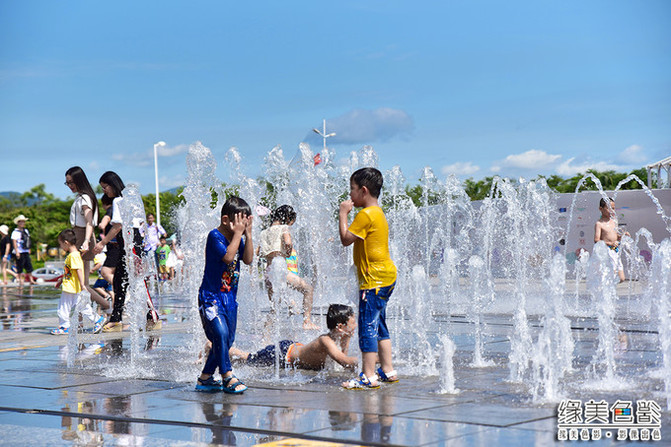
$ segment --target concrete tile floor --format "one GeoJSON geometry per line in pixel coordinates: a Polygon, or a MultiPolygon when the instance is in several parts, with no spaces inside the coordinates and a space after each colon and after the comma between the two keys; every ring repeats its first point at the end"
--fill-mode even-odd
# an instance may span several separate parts
{"type": "MultiPolygon", "coordinates": [[[[279,381],[271,369],[241,368],[239,374],[251,388],[242,396],[194,392],[192,382],[200,367],[187,362],[175,363],[176,372],[165,373],[166,361],[182,349],[186,330],[178,318],[168,320],[152,348],[138,365],[138,373],[124,369],[129,359],[129,333],[82,336],[83,351],[79,352],[73,368],[65,365],[67,337],[48,336],[48,329],[56,325],[57,291],[35,287],[29,294],[14,290],[5,300],[21,304],[0,314],[4,323],[0,332],[0,445],[184,445],[249,445],[284,442],[297,445],[354,445],[471,446],[564,444],[556,439],[557,405],[533,403],[525,385],[508,382],[507,357],[510,327],[505,316],[486,316],[492,329],[486,340],[486,354],[498,364],[485,368],[471,368],[473,341],[462,318],[455,316],[455,377],[459,394],[437,394],[438,376],[414,377],[401,375],[402,381],[377,391],[347,392],[337,386],[348,374],[340,372],[281,371],[279,381]]],[[[628,350],[618,357],[620,371],[649,380],[649,372],[659,366],[659,356],[654,346],[655,340],[643,323],[625,321],[632,329],[628,350]]],[[[662,440],[653,445],[671,445],[671,417],[654,387],[615,392],[586,390],[579,385],[568,387],[572,399],[605,399],[611,403],[618,399],[654,398],[663,405],[662,440]]],[[[575,321],[576,369],[590,364],[597,334],[592,320],[575,321]]],[[[641,443],[610,440],[591,441],[589,445],[637,445],[641,443]]],[[[169,298],[162,305],[170,306],[169,298]]]]}

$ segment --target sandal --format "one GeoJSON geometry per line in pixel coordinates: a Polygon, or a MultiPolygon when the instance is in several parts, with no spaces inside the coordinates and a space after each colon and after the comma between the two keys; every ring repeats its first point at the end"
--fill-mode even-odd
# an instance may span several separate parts
{"type": "Polygon", "coordinates": [[[399,382],[399,379],[398,379],[396,370],[392,370],[387,373],[384,373],[384,372],[380,366],[377,371],[377,375],[378,375],[381,382],[390,383],[395,383],[399,382]]]}
{"type": "Polygon", "coordinates": [[[96,321],[94,324],[93,333],[98,334],[103,328],[105,322],[105,318],[104,316],[100,316],[96,321]]]}
{"type": "Polygon", "coordinates": [[[234,375],[232,375],[226,378],[223,378],[223,386],[222,390],[228,394],[241,394],[249,388],[239,379],[234,375]],[[244,387],[241,389],[237,389],[240,384],[244,387]],[[236,382],[231,383],[232,379],[236,379],[236,382]]]}
{"type": "Polygon", "coordinates": [[[106,333],[113,332],[121,332],[123,329],[123,323],[121,322],[109,322],[103,326],[102,331],[102,332],[106,333]]]}
{"type": "Polygon", "coordinates": [[[213,378],[215,377],[211,376],[204,380],[198,378],[197,383],[195,389],[198,391],[205,391],[214,392],[221,391],[223,387],[222,382],[217,380],[213,378]]]}
{"type": "Polygon", "coordinates": [[[375,389],[379,389],[380,387],[379,383],[377,382],[377,378],[374,374],[369,380],[362,371],[356,379],[352,379],[342,384],[342,387],[349,390],[358,390],[375,389]]]}

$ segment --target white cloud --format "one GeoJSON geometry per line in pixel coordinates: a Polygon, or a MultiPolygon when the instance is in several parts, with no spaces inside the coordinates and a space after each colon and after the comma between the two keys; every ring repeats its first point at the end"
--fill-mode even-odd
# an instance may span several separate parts
{"type": "Polygon", "coordinates": [[[453,164],[443,166],[441,169],[442,174],[445,175],[454,174],[459,176],[464,175],[472,175],[479,171],[481,167],[474,165],[470,162],[457,162],[453,164]]]}
{"type": "MultiPolygon", "coordinates": [[[[120,153],[112,154],[112,159],[123,163],[130,166],[141,167],[153,166],[154,158],[153,147],[144,152],[126,153],[120,153]]],[[[188,145],[181,144],[174,146],[165,146],[159,147],[157,153],[159,157],[167,158],[185,154],[188,149],[188,145]]]]}
{"type": "Polygon", "coordinates": [[[153,152],[151,155],[144,153],[118,153],[112,155],[112,159],[123,163],[126,165],[138,167],[145,167],[153,165],[153,152]]]}
{"type": "Polygon", "coordinates": [[[508,155],[501,163],[503,166],[515,168],[530,169],[542,169],[550,166],[559,160],[563,156],[559,155],[549,154],[544,151],[534,149],[518,154],[508,155]]]}
{"type": "Polygon", "coordinates": [[[160,190],[163,191],[177,187],[182,186],[186,184],[186,180],[184,176],[181,175],[177,176],[160,176],[159,181],[160,190]]]}
{"type": "Polygon", "coordinates": [[[497,165],[493,165],[490,167],[490,171],[494,173],[498,173],[502,170],[501,166],[497,165]]]}
{"type": "MultiPolygon", "coordinates": [[[[326,133],[336,132],[335,136],[328,139],[326,143],[332,145],[341,144],[369,144],[380,141],[386,141],[392,138],[407,136],[414,130],[414,124],[412,118],[405,111],[391,108],[380,108],[373,110],[355,109],[343,115],[326,121],[326,133]]],[[[304,141],[314,146],[322,144],[322,137],[313,132],[309,132],[304,141]]],[[[321,126],[317,128],[322,131],[321,126]]]]}
{"type": "Polygon", "coordinates": [[[189,145],[181,144],[182,145],[171,146],[173,147],[165,146],[159,147],[157,152],[159,156],[165,157],[169,157],[179,155],[187,152],[189,145]]]}
{"type": "Polygon", "coordinates": [[[606,162],[599,162],[587,161],[573,164],[575,157],[572,157],[559,165],[556,170],[559,175],[566,176],[572,176],[578,173],[585,173],[587,170],[592,169],[600,171],[606,171],[611,170],[620,171],[625,170],[623,166],[618,165],[606,162]]]}
{"type": "Polygon", "coordinates": [[[641,165],[648,160],[647,156],[643,151],[643,147],[635,144],[628,147],[621,152],[618,156],[618,160],[626,164],[641,165]]]}

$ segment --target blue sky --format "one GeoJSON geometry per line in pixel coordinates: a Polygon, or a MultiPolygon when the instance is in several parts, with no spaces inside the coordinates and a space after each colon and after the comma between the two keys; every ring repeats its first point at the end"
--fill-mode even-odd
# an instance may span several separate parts
{"type": "Polygon", "coordinates": [[[247,176],[261,174],[264,155],[278,143],[290,157],[304,140],[317,152],[323,142],[310,130],[327,120],[327,130],[338,133],[328,141],[340,159],[368,144],[377,151],[383,171],[399,164],[409,182],[415,183],[424,166],[430,166],[441,179],[450,173],[477,179],[491,175],[534,177],[538,174],[572,175],[588,168],[628,171],[671,155],[671,2],[664,0],[461,1],[427,2],[371,1],[307,2],[142,1],[128,2],[0,0],[0,151],[3,165],[0,191],[23,191],[44,182],[49,192],[65,198],[69,192],[62,182],[65,169],[80,164],[94,182],[106,169],[117,171],[126,182],[138,182],[143,193],[153,192],[153,144],[162,140],[168,144],[159,158],[161,190],[181,184],[185,176],[185,151],[189,144],[200,140],[216,154],[221,179],[227,178],[224,155],[232,145],[239,148],[247,176]]]}

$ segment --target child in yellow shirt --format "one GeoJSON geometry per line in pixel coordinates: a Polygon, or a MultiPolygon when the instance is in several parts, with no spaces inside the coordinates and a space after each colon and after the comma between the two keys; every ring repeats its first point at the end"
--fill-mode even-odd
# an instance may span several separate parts
{"type": "Polygon", "coordinates": [[[386,307],[396,284],[396,268],[390,256],[388,243],[389,235],[388,225],[383,211],[379,205],[378,199],[383,183],[382,173],[375,168],[367,167],[355,171],[350,178],[350,200],[345,200],[340,204],[339,217],[339,232],[341,241],[344,246],[354,245],[353,255],[359,282],[359,314],[358,318],[359,336],[359,344],[362,354],[362,371],[358,377],[342,384],[345,389],[364,389],[379,388],[379,382],[398,382],[397,374],[392,365],[392,346],[386,322],[386,307]],[[354,206],[363,208],[356,216],[348,228],[348,215],[354,206]],[[375,370],[378,357],[381,367],[375,370]]]}
{"type": "Polygon", "coordinates": [[[76,246],[76,238],[74,230],[70,229],[66,229],[61,232],[58,237],[58,241],[61,248],[68,253],[65,260],[64,273],[61,284],[62,290],[57,313],[59,318],[59,327],[51,331],[52,335],[67,335],[72,324],[71,318],[74,311],[75,318],[79,319],[79,312],[94,323],[94,332],[97,333],[101,330],[104,322],[104,317],[98,315],[93,311],[90,300],[85,294],[82,294],[82,284],[84,284],[84,278],[83,261],[81,255],[76,246]]]}

